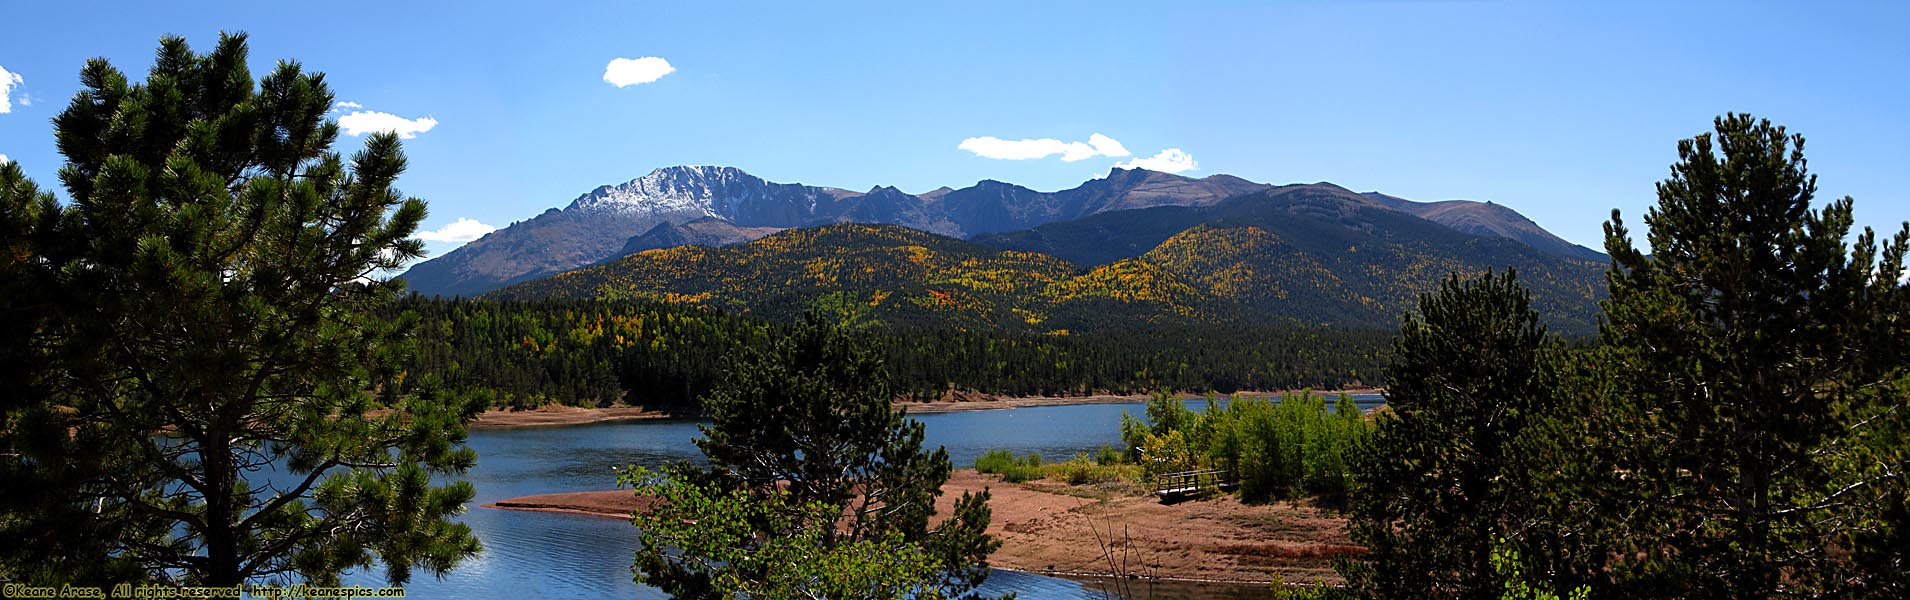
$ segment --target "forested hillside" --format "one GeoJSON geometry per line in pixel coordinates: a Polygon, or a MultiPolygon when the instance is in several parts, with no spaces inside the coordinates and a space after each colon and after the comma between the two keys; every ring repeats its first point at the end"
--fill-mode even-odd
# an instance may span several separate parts
{"type": "Polygon", "coordinates": [[[1417,295],[1432,291],[1447,274],[1477,275],[1490,270],[1516,269],[1533,292],[1543,319],[1566,334],[1586,335],[1594,331],[1597,302],[1603,292],[1605,262],[1544,251],[1511,238],[1466,234],[1330,184],[1282,186],[1237,197],[1211,207],[1165,207],[1106,213],[1017,232],[977,236],[975,242],[1000,249],[1043,253],[1084,265],[1138,271],[1129,261],[1147,262],[1208,295],[1209,305],[1238,305],[1249,314],[1274,315],[1305,323],[1392,328],[1417,295]]]}
{"type": "MultiPolygon", "coordinates": [[[[762,347],[787,330],[787,324],[739,316],[703,307],[652,302],[583,300],[538,302],[426,299],[415,295],[397,308],[421,316],[416,353],[406,372],[439,377],[451,390],[488,394],[495,406],[527,407],[552,402],[575,405],[606,405],[617,402],[664,408],[687,408],[721,376],[727,358],[744,347],[762,347]]],[[[1143,392],[1158,389],[1234,391],[1243,389],[1334,388],[1377,384],[1382,350],[1391,336],[1387,331],[1259,326],[1120,330],[1070,335],[1012,334],[936,329],[864,327],[859,334],[884,357],[898,390],[915,399],[936,399],[953,390],[1012,395],[1054,395],[1143,392]]]]}
{"type": "MultiPolygon", "coordinates": [[[[845,224],[787,231],[749,243],[722,247],[685,246],[642,252],[618,260],[504,288],[487,297],[520,301],[551,299],[629,299],[705,305],[782,321],[816,308],[851,310],[880,325],[1033,334],[1053,334],[1230,325],[1326,326],[1358,329],[1394,327],[1416,295],[1434,288],[1444,276],[1516,267],[1532,285],[1548,320],[1569,333],[1590,333],[1602,271],[1598,263],[1542,253],[1513,241],[1460,234],[1430,222],[1384,208],[1357,206],[1345,214],[1320,215],[1248,196],[1226,203],[1230,209],[1173,234],[1140,255],[1086,268],[1045,253],[993,248],[898,226],[845,224]]],[[[1122,211],[1112,219],[1149,211],[1122,211]]]]}

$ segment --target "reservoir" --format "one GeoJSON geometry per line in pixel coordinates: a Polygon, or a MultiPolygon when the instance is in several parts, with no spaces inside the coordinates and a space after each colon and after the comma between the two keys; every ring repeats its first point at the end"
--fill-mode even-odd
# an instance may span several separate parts
{"type": "MultiPolygon", "coordinates": [[[[440,580],[418,571],[406,586],[408,597],[516,600],[553,599],[666,598],[660,591],[633,583],[630,567],[636,548],[636,531],[627,521],[580,515],[488,509],[478,505],[533,494],[615,489],[618,470],[632,465],[652,467],[675,461],[702,459],[692,440],[700,436],[695,420],[660,420],[546,428],[474,431],[468,444],[479,453],[478,465],[464,476],[475,486],[476,498],[462,519],[482,542],[485,551],[440,580]]],[[[1123,411],[1144,418],[1144,403],[1034,407],[914,415],[926,428],[925,447],[945,446],[956,468],[966,468],[986,450],[1000,448],[1056,461],[1109,444],[1119,446],[1119,425],[1123,411]]],[[[1015,592],[1023,599],[1107,597],[1093,584],[997,569],[983,589],[988,594],[1015,592]]],[[[1154,588],[1159,597],[1264,598],[1268,590],[1259,586],[1199,586],[1163,584],[1154,588]]],[[[346,576],[346,583],[383,586],[381,569],[346,576]]],[[[1363,410],[1383,402],[1378,394],[1355,395],[1363,410]]],[[[1189,408],[1202,409],[1205,400],[1190,400],[1189,408]]]]}

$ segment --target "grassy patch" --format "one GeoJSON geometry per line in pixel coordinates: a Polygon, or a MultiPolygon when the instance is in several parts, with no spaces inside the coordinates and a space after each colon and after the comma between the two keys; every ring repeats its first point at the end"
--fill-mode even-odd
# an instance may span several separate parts
{"type": "Polygon", "coordinates": [[[1045,465],[1039,455],[1031,454],[1018,457],[1008,450],[989,450],[974,462],[977,472],[1001,475],[1004,481],[1016,483],[1045,479],[1077,486],[1090,486],[1098,489],[1111,488],[1126,489],[1136,487],[1142,476],[1140,466],[1108,459],[1113,452],[1101,452],[1094,456],[1079,454],[1067,461],[1045,465]]]}
{"type": "Polygon", "coordinates": [[[974,462],[977,472],[1001,475],[1004,481],[1018,483],[1040,478],[1045,475],[1040,456],[1032,453],[1017,458],[1011,451],[996,449],[985,453],[974,462]]]}

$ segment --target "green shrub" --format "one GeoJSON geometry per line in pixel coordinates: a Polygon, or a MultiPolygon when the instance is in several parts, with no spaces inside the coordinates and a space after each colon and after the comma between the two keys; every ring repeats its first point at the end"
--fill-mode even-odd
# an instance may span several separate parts
{"type": "Polygon", "coordinates": [[[1330,585],[1322,581],[1317,580],[1310,584],[1289,584],[1283,581],[1279,576],[1275,575],[1272,582],[1272,597],[1276,600],[1351,600],[1358,597],[1353,591],[1341,586],[1330,585]]]}
{"type": "Polygon", "coordinates": [[[1116,464],[1100,464],[1085,454],[1081,454],[1068,461],[1050,467],[1051,476],[1072,485],[1084,485],[1126,481],[1125,473],[1133,469],[1116,464]]]}
{"type": "Polygon", "coordinates": [[[1099,465],[1106,466],[1118,465],[1127,462],[1125,454],[1121,451],[1107,444],[1103,444],[1096,451],[1093,457],[1094,462],[1099,465]]]}
{"type": "Polygon", "coordinates": [[[999,474],[1016,465],[1016,459],[1012,452],[1000,448],[987,451],[975,460],[974,467],[980,473],[999,474]]]}
{"type": "Polygon", "coordinates": [[[1141,419],[1137,419],[1123,410],[1120,429],[1123,445],[1121,452],[1127,462],[1140,462],[1140,451],[1151,431],[1147,423],[1141,419]]]}
{"type": "Polygon", "coordinates": [[[1204,411],[1194,412],[1164,396],[1157,396],[1148,406],[1149,423],[1123,415],[1122,433],[1124,442],[1141,447],[1138,457],[1149,476],[1165,472],[1212,468],[1236,474],[1244,500],[1261,500],[1312,495],[1334,504],[1343,500],[1347,486],[1349,451],[1364,441],[1370,427],[1350,397],[1342,394],[1330,407],[1325,399],[1305,392],[1272,400],[1262,397],[1236,396],[1224,409],[1211,397],[1204,411]]]}
{"type": "Polygon", "coordinates": [[[1042,478],[1044,474],[1040,468],[1017,465],[1007,470],[1002,473],[1003,481],[1011,483],[1019,483],[1042,478]]]}
{"type": "Polygon", "coordinates": [[[1142,464],[1145,473],[1150,479],[1161,474],[1192,470],[1198,468],[1199,464],[1198,456],[1189,445],[1185,435],[1180,430],[1172,430],[1163,435],[1148,434],[1141,450],[1142,464]]]}
{"type": "Polygon", "coordinates": [[[1040,478],[1043,474],[1041,468],[1042,460],[1039,455],[1031,453],[1020,458],[1015,457],[1012,452],[1001,449],[994,449],[986,452],[974,462],[977,472],[1002,475],[1004,481],[1017,483],[1040,478]]]}
{"type": "Polygon", "coordinates": [[[1310,395],[1290,395],[1273,402],[1262,399],[1236,399],[1226,412],[1225,421],[1236,430],[1239,451],[1238,466],[1243,497],[1252,500],[1313,495],[1336,502],[1345,495],[1347,478],[1346,458],[1351,449],[1363,440],[1370,428],[1350,398],[1342,395],[1329,410],[1324,398],[1310,395]]]}
{"type": "Polygon", "coordinates": [[[1500,600],[1586,600],[1590,594],[1589,586],[1580,586],[1564,594],[1555,593],[1549,590],[1545,582],[1534,583],[1525,576],[1518,550],[1509,545],[1504,538],[1498,538],[1493,545],[1490,557],[1495,573],[1504,581],[1504,589],[1500,600]]]}

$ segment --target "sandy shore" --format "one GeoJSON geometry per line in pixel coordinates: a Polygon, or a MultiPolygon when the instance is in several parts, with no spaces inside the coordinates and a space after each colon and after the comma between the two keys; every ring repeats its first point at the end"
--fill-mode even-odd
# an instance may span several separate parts
{"type": "MultiPolygon", "coordinates": [[[[518,411],[494,409],[488,410],[467,426],[472,430],[491,430],[533,427],[554,427],[638,420],[681,418],[686,415],[640,407],[581,408],[553,404],[535,409],[518,411]]],[[[997,410],[1029,407],[1104,404],[1144,403],[1152,397],[1146,394],[1045,397],[1006,397],[972,393],[961,393],[936,401],[900,401],[893,403],[896,408],[905,408],[910,414],[925,414],[977,410],[997,410]]],[[[1315,391],[1319,395],[1334,396],[1341,393],[1359,394],[1378,393],[1378,389],[1355,389],[1349,390],[1315,391]]],[[[1241,392],[1250,395],[1275,395],[1294,392],[1241,392]]],[[[1205,396],[1199,394],[1180,394],[1182,399],[1197,399],[1205,396]]]]}
{"type": "Polygon", "coordinates": [[[976,395],[962,400],[954,401],[902,401],[893,403],[896,408],[904,408],[911,414],[923,414],[981,410],[996,410],[1029,407],[1101,404],[1117,404],[1145,402],[1150,396],[1103,395],[1060,397],[1001,397],[976,395]]]}
{"type": "MultiPolygon", "coordinates": [[[[1046,406],[1145,403],[1153,396],[1147,394],[1070,396],[1056,397],[1004,397],[981,394],[963,393],[935,401],[906,401],[893,403],[897,408],[906,408],[910,414],[938,413],[975,410],[991,410],[1046,406]]],[[[1362,388],[1358,389],[1314,391],[1318,395],[1332,397],[1342,393],[1353,394],[1380,393],[1380,388],[1362,388]]],[[[1263,392],[1259,391],[1239,392],[1243,394],[1257,396],[1271,396],[1289,393],[1299,393],[1305,390],[1263,392]]],[[[1183,399],[1204,399],[1204,394],[1183,393],[1177,396],[1183,399]]]]}
{"type": "MultiPolygon", "coordinates": [[[[946,515],[961,493],[991,489],[992,520],[988,531],[1004,543],[989,559],[993,566],[1050,575],[1105,576],[1117,572],[1152,578],[1266,584],[1276,573],[1287,582],[1340,581],[1330,564],[1334,555],[1358,550],[1350,544],[1343,517],[1308,506],[1286,503],[1247,506],[1230,496],[1163,504],[1151,495],[1113,492],[1046,481],[1011,484],[968,470],[958,470],[945,487],[938,509],[946,515]]],[[[484,508],[564,512],[626,519],[646,502],[627,490],[527,496],[488,504],[484,508]]]]}
{"type": "Polygon", "coordinates": [[[640,407],[582,408],[552,404],[532,410],[515,411],[492,409],[485,412],[466,426],[472,430],[490,430],[535,427],[550,427],[579,425],[610,422],[673,418],[671,413],[646,409],[640,407]]]}

